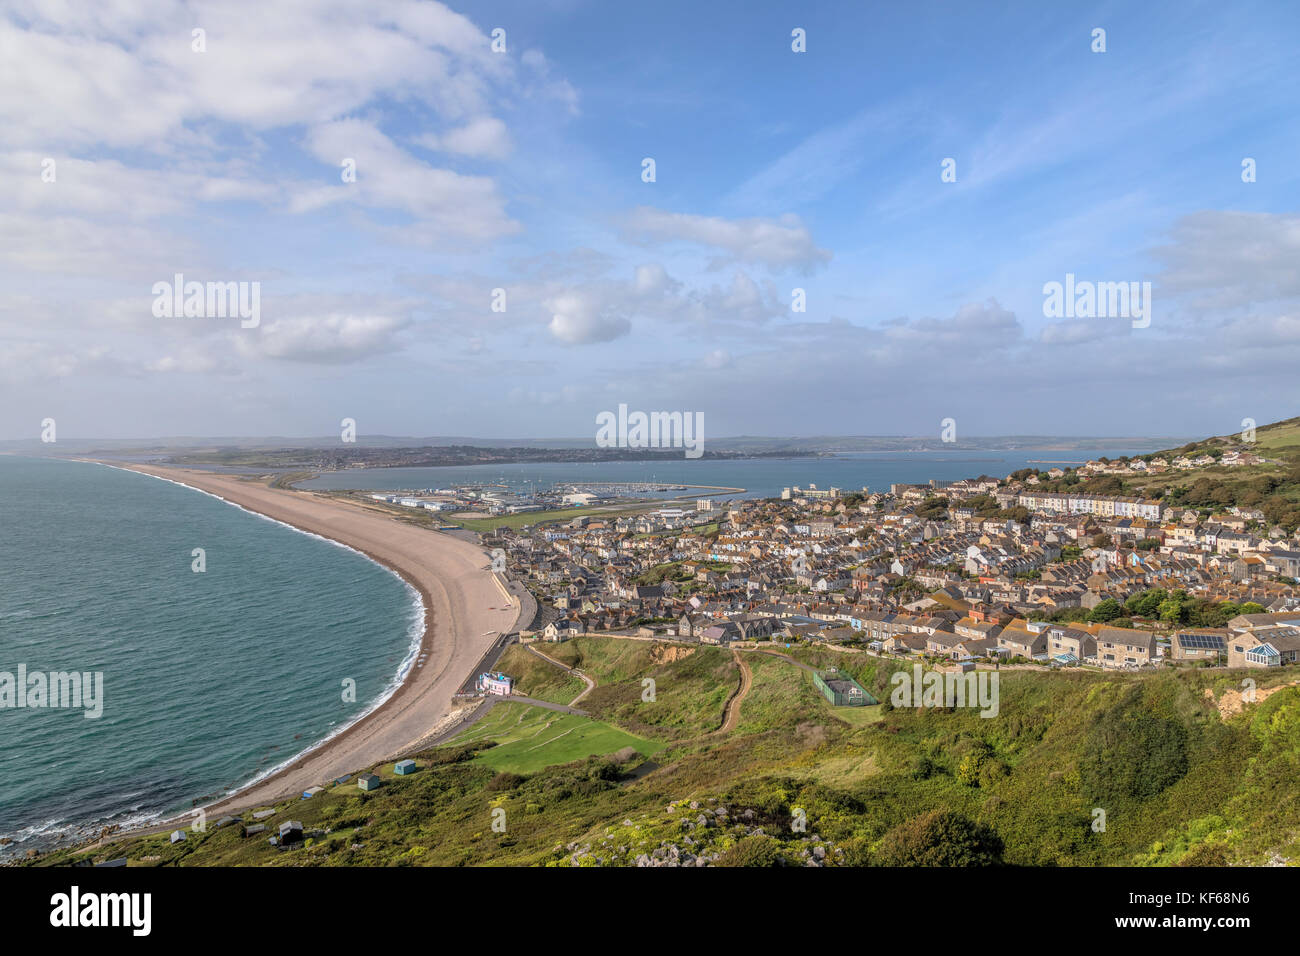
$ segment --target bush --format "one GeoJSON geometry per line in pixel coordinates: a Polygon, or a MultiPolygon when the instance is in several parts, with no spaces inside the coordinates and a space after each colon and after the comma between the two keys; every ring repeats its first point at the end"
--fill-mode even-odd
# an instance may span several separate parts
{"type": "Polygon", "coordinates": [[[1132,714],[1112,709],[1102,716],[1088,732],[1080,765],[1080,774],[1086,798],[1103,807],[1132,798],[1145,799],[1156,795],[1183,777],[1187,773],[1186,731],[1182,723],[1145,714],[1132,714]]]}
{"type": "Polygon", "coordinates": [[[909,773],[912,778],[918,780],[923,780],[928,779],[936,773],[939,769],[933,761],[928,757],[924,755],[918,755],[912,759],[909,769],[909,773]]]}
{"type": "Polygon", "coordinates": [[[715,862],[715,866],[736,867],[773,867],[782,863],[777,841],[767,835],[751,835],[743,838],[718,856],[715,862]]]}
{"type": "Polygon", "coordinates": [[[992,829],[951,810],[936,810],[918,816],[891,829],[881,842],[876,862],[886,866],[985,866],[1000,864],[1003,850],[1002,841],[992,829]]]}
{"type": "Polygon", "coordinates": [[[518,774],[503,771],[496,774],[486,785],[486,790],[496,792],[513,790],[522,784],[526,778],[518,774]]]}

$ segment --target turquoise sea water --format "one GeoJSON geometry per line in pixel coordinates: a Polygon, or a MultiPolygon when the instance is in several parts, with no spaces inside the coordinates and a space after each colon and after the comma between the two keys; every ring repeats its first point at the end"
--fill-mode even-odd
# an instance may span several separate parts
{"type": "Polygon", "coordinates": [[[358,553],[176,484],[96,464],[0,456],[0,672],[103,672],[103,715],[90,720],[78,709],[0,707],[0,836],[15,840],[0,853],[18,852],[111,823],[134,823],[192,807],[265,774],[359,717],[392,691],[410,661],[423,619],[417,595],[401,579],[358,553]],[[206,571],[192,571],[194,548],[205,549],[206,571]],[[342,700],[345,678],[356,681],[356,703],[342,700]]]}

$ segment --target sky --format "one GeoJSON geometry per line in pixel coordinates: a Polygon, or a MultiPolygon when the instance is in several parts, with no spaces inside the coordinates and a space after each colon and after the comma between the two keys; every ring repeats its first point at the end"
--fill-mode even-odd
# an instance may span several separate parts
{"type": "Polygon", "coordinates": [[[936,435],[950,418],[958,435],[1218,435],[1300,413],[1300,122],[1294,64],[1297,3],[828,3],[535,0],[444,4],[419,0],[7,1],[0,11],[0,439],[35,439],[48,417],[67,438],[330,435],[349,417],[360,434],[537,438],[594,434],[598,414],[619,408],[703,413],[706,436],[936,435]],[[1073,281],[1150,284],[1147,316],[1047,314],[1045,285],[1073,281]],[[245,283],[258,294],[258,316],[160,315],[158,283],[245,283]]]}

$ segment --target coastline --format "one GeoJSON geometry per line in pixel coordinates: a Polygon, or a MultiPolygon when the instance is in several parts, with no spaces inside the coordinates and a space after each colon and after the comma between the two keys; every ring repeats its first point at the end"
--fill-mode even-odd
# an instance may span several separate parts
{"type": "MultiPolygon", "coordinates": [[[[390,692],[355,720],[295,755],[279,767],[202,806],[206,814],[234,814],[300,794],[303,790],[402,755],[430,736],[454,710],[451,699],[479,659],[499,635],[516,629],[519,610],[514,600],[502,608],[503,585],[486,567],[487,555],[475,544],[410,525],[354,503],[309,491],[280,489],[231,475],[178,468],[94,460],[98,463],[172,482],[359,553],[393,573],[418,595],[423,611],[423,631],[403,661],[390,692]]],[[[190,811],[107,835],[107,841],[162,830],[193,817],[190,811]]]]}

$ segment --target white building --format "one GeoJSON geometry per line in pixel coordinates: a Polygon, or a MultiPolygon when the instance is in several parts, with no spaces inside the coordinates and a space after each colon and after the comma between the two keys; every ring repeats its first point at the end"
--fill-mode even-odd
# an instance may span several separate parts
{"type": "Polygon", "coordinates": [[[513,679],[501,672],[486,672],[479,675],[477,682],[477,688],[480,693],[498,696],[509,696],[513,690],[513,679]]]}

